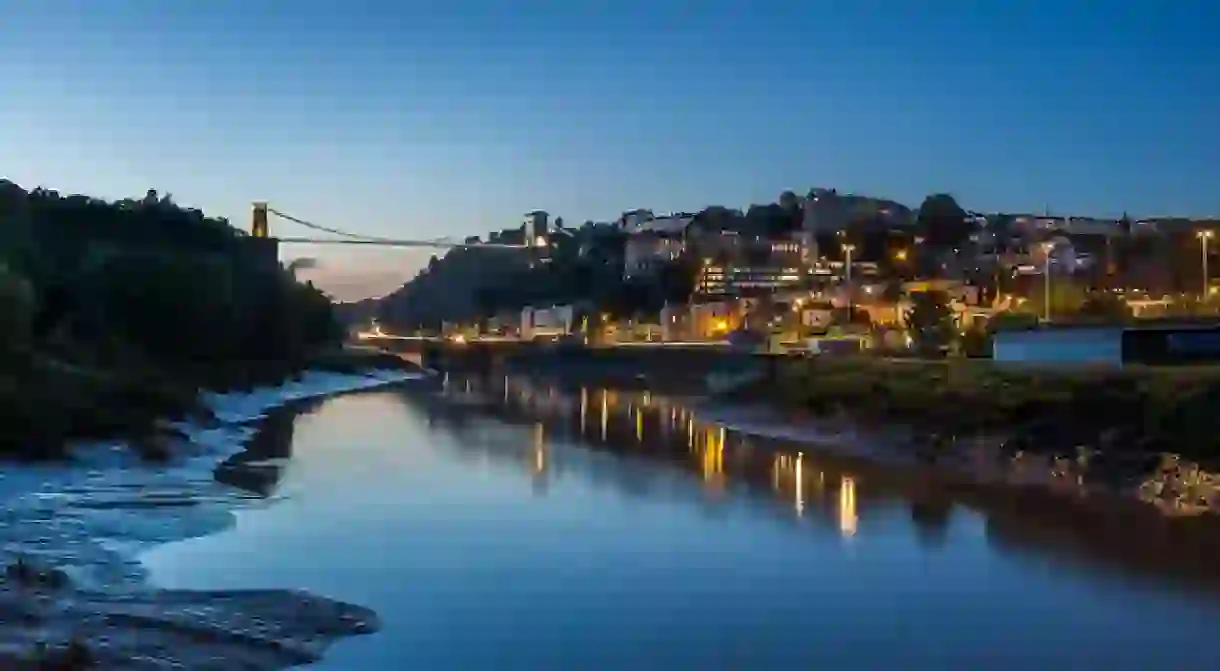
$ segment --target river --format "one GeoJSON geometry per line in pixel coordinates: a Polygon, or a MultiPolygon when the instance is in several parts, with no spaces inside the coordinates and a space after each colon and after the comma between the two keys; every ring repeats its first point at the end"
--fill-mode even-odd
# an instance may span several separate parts
{"type": "Polygon", "coordinates": [[[1205,668],[1213,663],[1220,592],[1145,563],[1133,568],[1122,561],[1123,548],[1093,552],[1079,530],[990,512],[893,477],[876,475],[811,452],[807,446],[756,438],[701,421],[688,404],[639,392],[549,388],[516,378],[481,385],[454,380],[441,392],[408,387],[337,397],[274,418],[250,449],[247,466],[227,469],[219,479],[258,493],[264,503],[238,510],[236,526],[217,534],[158,546],[142,557],[154,583],[173,588],[298,588],[372,608],[383,619],[380,633],[343,640],[328,652],[318,669],[786,669],[791,668],[1088,669],[1205,668]]]}

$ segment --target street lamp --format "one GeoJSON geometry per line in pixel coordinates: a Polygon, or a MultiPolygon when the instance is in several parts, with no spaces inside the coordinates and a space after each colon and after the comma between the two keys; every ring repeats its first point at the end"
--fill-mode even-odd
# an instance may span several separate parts
{"type": "Polygon", "coordinates": [[[852,243],[841,245],[845,255],[845,269],[846,287],[848,303],[848,310],[849,320],[853,309],[853,294],[851,282],[852,282],[852,253],[855,247],[852,243]]]}
{"type": "Polygon", "coordinates": [[[1205,300],[1208,294],[1209,282],[1208,256],[1209,250],[1209,240],[1214,236],[1214,231],[1210,229],[1196,231],[1197,236],[1201,241],[1201,248],[1202,254],[1201,258],[1202,272],[1202,291],[1201,295],[1205,300]]]}
{"type": "Polygon", "coordinates": [[[842,248],[845,254],[846,281],[850,285],[852,277],[851,278],[852,270],[852,253],[855,248],[854,244],[843,244],[842,248]]]}
{"type": "Polygon", "coordinates": [[[1051,317],[1051,270],[1052,252],[1055,246],[1055,242],[1043,242],[1041,246],[1045,254],[1044,271],[1044,321],[1049,322],[1051,317]]]}

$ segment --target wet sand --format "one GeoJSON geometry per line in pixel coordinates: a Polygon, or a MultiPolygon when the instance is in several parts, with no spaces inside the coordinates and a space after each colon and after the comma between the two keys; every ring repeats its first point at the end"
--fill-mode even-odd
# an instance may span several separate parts
{"type": "Polygon", "coordinates": [[[123,445],[79,446],[77,462],[47,467],[0,466],[0,564],[6,567],[0,578],[0,669],[280,669],[319,660],[330,643],[342,637],[371,633],[379,627],[377,615],[368,609],[293,590],[221,591],[162,590],[148,584],[137,554],[152,545],[215,533],[233,526],[233,509],[265,498],[217,481],[218,469],[242,454],[247,443],[258,436],[254,423],[265,420],[268,411],[292,402],[389,385],[417,378],[409,373],[374,371],[367,375],[313,375],[281,387],[245,394],[208,396],[217,421],[211,425],[175,426],[186,438],[174,438],[174,461],[153,467],[140,464],[123,445]]]}

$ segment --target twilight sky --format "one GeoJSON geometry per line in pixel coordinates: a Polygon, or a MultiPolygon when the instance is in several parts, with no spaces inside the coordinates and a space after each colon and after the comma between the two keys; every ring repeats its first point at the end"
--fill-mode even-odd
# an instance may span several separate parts
{"type": "MultiPolygon", "coordinates": [[[[936,0],[549,1],[273,0],[0,0],[0,175],[22,184],[113,198],[157,190],[246,226],[250,201],[264,199],[288,214],[355,232],[409,238],[475,234],[519,223],[522,212],[541,207],[572,222],[612,218],[625,209],[695,210],[709,204],[742,206],[815,185],[896,198],[915,206],[930,191],[949,191],[966,207],[985,210],[1051,210],[1079,214],[1220,215],[1220,4],[1214,0],[936,0]]],[[[414,273],[428,252],[295,247],[287,254],[319,257],[316,281],[342,299],[384,293],[414,273]]],[[[273,221],[273,233],[305,234],[292,225],[273,221]]]]}

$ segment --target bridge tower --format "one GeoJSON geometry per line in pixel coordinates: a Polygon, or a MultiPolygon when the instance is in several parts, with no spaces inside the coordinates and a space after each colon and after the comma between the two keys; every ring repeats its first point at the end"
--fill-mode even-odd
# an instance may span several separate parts
{"type": "Polygon", "coordinates": [[[255,238],[265,238],[269,237],[268,213],[268,204],[265,202],[253,202],[251,230],[250,235],[255,238]]]}

